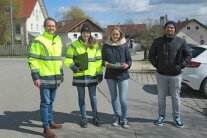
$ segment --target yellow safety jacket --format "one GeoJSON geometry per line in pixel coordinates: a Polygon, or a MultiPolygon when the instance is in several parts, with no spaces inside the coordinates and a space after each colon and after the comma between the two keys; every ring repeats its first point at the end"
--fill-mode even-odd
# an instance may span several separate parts
{"type": "Polygon", "coordinates": [[[73,70],[75,68],[77,68],[77,66],[74,62],[73,60],[76,55],[82,54],[86,52],[88,53],[88,69],[80,72],[74,72],[73,75],[73,86],[86,86],[95,85],[99,84],[97,82],[102,80],[103,76],[103,69],[102,62],[101,49],[98,44],[93,44],[95,45],[91,48],[86,48],[85,44],[79,39],[79,40],[74,41],[68,49],[66,55],[66,57],[64,61],[65,65],[73,70]]]}
{"type": "Polygon", "coordinates": [[[29,52],[29,56],[28,60],[31,71],[31,73],[33,80],[35,80],[40,79],[41,83],[41,86],[39,87],[50,88],[56,88],[60,85],[61,81],[63,78],[62,59],[62,44],[61,39],[59,36],[50,34],[46,32],[44,32],[42,36],[36,37],[32,44],[29,52]]]}

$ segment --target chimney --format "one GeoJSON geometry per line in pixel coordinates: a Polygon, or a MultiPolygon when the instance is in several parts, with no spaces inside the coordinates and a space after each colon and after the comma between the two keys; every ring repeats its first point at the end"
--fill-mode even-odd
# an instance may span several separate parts
{"type": "Polygon", "coordinates": [[[168,21],[168,18],[166,13],[165,18],[165,20],[168,21]]]}
{"type": "Polygon", "coordinates": [[[186,21],[188,21],[188,18],[186,18],[186,21]]]}
{"type": "Polygon", "coordinates": [[[61,24],[61,26],[64,26],[65,25],[65,21],[62,21],[61,24]]]}

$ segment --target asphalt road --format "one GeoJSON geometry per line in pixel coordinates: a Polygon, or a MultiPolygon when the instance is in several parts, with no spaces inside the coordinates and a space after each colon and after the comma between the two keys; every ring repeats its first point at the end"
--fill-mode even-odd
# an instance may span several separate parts
{"type": "MultiPolygon", "coordinates": [[[[207,113],[206,100],[199,94],[183,87],[181,102],[182,101],[181,115],[185,124],[185,128],[182,129],[176,128],[172,120],[171,109],[171,100],[169,96],[167,99],[167,114],[166,122],[162,127],[158,127],[153,124],[154,121],[157,116],[157,97],[156,84],[150,83],[143,83],[133,79],[129,80],[128,105],[128,109],[130,125],[130,129],[124,129],[120,126],[115,128],[110,125],[113,119],[113,113],[110,101],[110,98],[107,86],[105,80],[98,86],[97,97],[99,115],[102,121],[102,127],[96,127],[90,123],[86,129],[80,127],[79,124],[80,119],[76,88],[71,85],[71,81],[72,75],[70,70],[64,67],[65,75],[65,80],[58,90],[57,96],[55,101],[54,112],[55,121],[63,124],[63,129],[53,131],[61,138],[138,138],[163,138],[167,137],[174,138],[207,138],[207,113]]],[[[27,61],[26,59],[12,59],[2,58],[0,61],[0,95],[1,93],[0,102],[0,138],[39,138],[43,137],[39,113],[39,90],[33,86],[27,61]]],[[[91,110],[88,95],[86,93],[86,101],[88,112],[89,121],[91,121],[91,110]]]]}

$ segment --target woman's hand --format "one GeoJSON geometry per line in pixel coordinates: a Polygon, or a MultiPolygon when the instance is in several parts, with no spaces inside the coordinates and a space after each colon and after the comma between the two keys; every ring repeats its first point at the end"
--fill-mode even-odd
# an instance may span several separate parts
{"type": "Polygon", "coordinates": [[[77,67],[77,72],[81,72],[81,67],[77,67]]]}
{"type": "Polygon", "coordinates": [[[109,65],[110,63],[106,61],[105,60],[105,64],[104,62],[105,67],[109,67],[109,65]]]}
{"type": "Polygon", "coordinates": [[[123,66],[124,69],[126,69],[130,66],[128,64],[124,63],[123,66]]]}

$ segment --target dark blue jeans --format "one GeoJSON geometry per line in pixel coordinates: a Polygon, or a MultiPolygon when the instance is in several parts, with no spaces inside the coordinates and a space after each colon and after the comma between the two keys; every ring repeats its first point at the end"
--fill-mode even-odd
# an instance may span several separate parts
{"type": "MultiPolygon", "coordinates": [[[[83,87],[77,86],[78,94],[79,102],[79,106],[82,117],[82,118],[86,118],[87,114],[86,116],[86,112],[85,97],[85,87],[83,87]]],[[[97,108],[96,93],[96,85],[92,86],[88,86],[89,95],[90,99],[91,107],[92,107],[93,117],[97,117],[97,108]]]]}
{"type": "Polygon", "coordinates": [[[52,116],[53,108],[53,103],[55,99],[56,93],[56,88],[40,88],[40,98],[41,96],[40,111],[41,119],[43,126],[43,128],[48,128],[50,123],[54,122],[53,121],[53,114],[52,116]]]}

